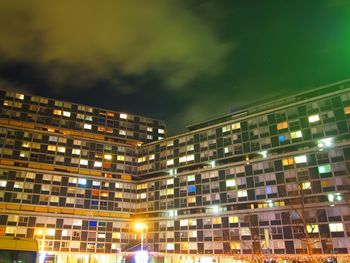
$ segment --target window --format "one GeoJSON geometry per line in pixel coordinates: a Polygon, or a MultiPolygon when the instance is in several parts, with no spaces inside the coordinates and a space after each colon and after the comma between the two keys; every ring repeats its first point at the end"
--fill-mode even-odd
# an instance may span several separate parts
{"type": "Polygon", "coordinates": [[[124,161],[125,160],[125,156],[121,155],[118,155],[117,158],[118,161],[124,161]]]}
{"type": "Polygon", "coordinates": [[[15,98],[22,100],[24,99],[24,95],[22,94],[16,93],[15,96],[15,98]]]}
{"type": "Polygon", "coordinates": [[[92,129],[92,125],[90,124],[84,124],[84,129],[88,129],[91,130],[92,129]]]}
{"type": "Polygon", "coordinates": [[[350,106],[344,108],[344,113],[347,114],[345,115],[350,114],[350,106]]]}
{"type": "Polygon", "coordinates": [[[174,164],[174,160],[173,159],[169,159],[168,161],[167,159],[167,163],[168,167],[169,165],[173,165],[174,164]]]}
{"type": "Polygon", "coordinates": [[[61,115],[62,111],[60,110],[54,109],[53,114],[56,115],[61,115]]]}
{"type": "Polygon", "coordinates": [[[195,181],[195,175],[189,175],[188,177],[187,175],[187,180],[188,182],[195,181]]]}
{"type": "Polygon", "coordinates": [[[71,115],[71,113],[67,111],[63,111],[63,116],[68,117],[72,116],[71,115]]]}
{"type": "Polygon", "coordinates": [[[88,160],[84,159],[81,159],[80,161],[80,165],[88,165],[88,160]]]}
{"type": "Polygon", "coordinates": [[[277,125],[277,129],[279,130],[288,128],[288,122],[285,121],[285,122],[278,123],[277,125]]]}
{"type": "Polygon", "coordinates": [[[48,145],[48,151],[56,151],[56,146],[52,145],[48,145]]]}
{"type": "Polygon", "coordinates": [[[299,138],[303,137],[302,136],[302,132],[300,131],[293,131],[295,132],[291,132],[291,134],[290,134],[292,139],[299,138]]]}
{"type": "Polygon", "coordinates": [[[247,227],[241,227],[240,230],[241,236],[250,236],[251,234],[250,229],[247,227]]]}
{"type": "Polygon", "coordinates": [[[238,223],[239,221],[239,220],[238,216],[230,216],[229,219],[229,223],[238,223]]]}
{"type": "Polygon", "coordinates": [[[245,190],[239,190],[237,193],[238,197],[247,197],[247,191],[245,190]]]}
{"type": "Polygon", "coordinates": [[[126,131],[124,130],[119,130],[119,135],[126,135],[126,131]]]}
{"type": "Polygon", "coordinates": [[[195,185],[191,185],[189,186],[188,187],[188,193],[194,193],[196,190],[196,186],[195,185]]]}
{"type": "Polygon", "coordinates": [[[242,128],[241,127],[240,123],[235,123],[231,125],[231,129],[234,130],[242,128]]]}
{"type": "Polygon", "coordinates": [[[234,187],[236,184],[235,179],[229,179],[231,180],[226,180],[226,187],[234,187]]]}
{"type": "Polygon", "coordinates": [[[112,160],[112,155],[110,154],[104,154],[104,159],[108,160],[112,160]]]}
{"type": "Polygon", "coordinates": [[[96,161],[95,160],[94,167],[102,167],[102,162],[96,161]]]}
{"type": "Polygon", "coordinates": [[[72,149],[72,154],[76,155],[80,155],[81,151],[80,149],[72,149]]]}
{"type": "Polygon", "coordinates": [[[164,134],[165,132],[165,130],[163,129],[158,129],[158,133],[160,134],[164,134]]]}
{"type": "Polygon", "coordinates": [[[318,114],[314,115],[309,116],[309,118],[308,118],[310,123],[316,122],[320,120],[320,118],[318,114]]]}
{"type": "Polygon", "coordinates": [[[128,117],[128,115],[124,113],[121,113],[120,116],[121,119],[127,119],[128,117]]]}
{"type": "Polygon", "coordinates": [[[322,174],[331,172],[331,166],[330,164],[326,164],[326,165],[319,166],[318,169],[319,173],[322,174]]]}
{"type": "Polygon", "coordinates": [[[284,159],[282,160],[283,166],[291,165],[294,164],[294,159],[292,158],[286,158],[288,159],[284,159]]]}
{"type": "Polygon", "coordinates": [[[286,136],[284,135],[279,135],[279,140],[280,142],[284,142],[286,140],[286,136]]]}
{"type": "Polygon", "coordinates": [[[294,157],[295,161],[296,164],[301,163],[306,163],[307,162],[307,158],[306,155],[301,155],[303,156],[298,156],[294,157]]]}
{"type": "Polygon", "coordinates": [[[311,189],[311,183],[309,182],[302,182],[301,187],[303,190],[311,189]]]}
{"type": "Polygon", "coordinates": [[[344,230],[343,224],[341,223],[330,223],[329,226],[330,231],[333,232],[343,232],[344,230]]]}
{"type": "Polygon", "coordinates": [[[318,233],[319,231],[318,225],[314,224],[309,224],[311,225],[307,225],[306,228],[307,232],[310,233],[318,233]]]}

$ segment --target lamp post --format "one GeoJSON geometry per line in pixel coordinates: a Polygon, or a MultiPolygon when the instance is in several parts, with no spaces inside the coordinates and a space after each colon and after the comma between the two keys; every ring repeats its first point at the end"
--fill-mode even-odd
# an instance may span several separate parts
{"type": "Polygon", "coordinates": [[[145,224],[140,222],[141,223],[136,223],[135,226],[135,230],[137,231],[141,231],[141,251],[143,251],[144,235],[144,230],[146,227],[146,225],[145,224]]]}

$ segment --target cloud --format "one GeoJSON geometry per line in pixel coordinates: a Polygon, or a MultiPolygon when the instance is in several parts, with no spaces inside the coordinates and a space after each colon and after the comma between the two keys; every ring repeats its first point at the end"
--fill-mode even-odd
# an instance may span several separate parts
{"type": "MultiPolygon", "coordinates": [[[[179,2],[158,0],[146,1],[129,1],[107,0],[102,2],[91,0],[59,1],[27,1],[14,0],[1,2],[0,10],[0,53],[3,60],[14,61],[26,61],[42,69],[51,85],[59,89],[68,83],[73,84],[78,88],[88,87],[90,82],[101,79],[110,79],[114,83],[118,83],[118,76],[123,75],[141,76],[151,71],[162,77],[166,87],[173,89],[183,88],[190,82],[203,75],[217,75],[224,66],[225,56],[231,51],[233,44],[220,41],[211,29],[208,22],[190,13],[186,7],[179,2]]],[[[133,91],[128,87],[128,92],[133,91]]]]}

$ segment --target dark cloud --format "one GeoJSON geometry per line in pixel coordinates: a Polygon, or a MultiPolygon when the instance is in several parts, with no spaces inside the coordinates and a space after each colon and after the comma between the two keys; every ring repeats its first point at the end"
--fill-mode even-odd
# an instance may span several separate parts
{"type": "MultiPolygon", "coordinates": [[[[159,74],[163,75],[166,88],[181,88],[201,74],[207,74],[214,75],[218,73],[228,51],[232,49],[232,45],[218,41],[205,22],[197,18],[187,11],[184,6],[173,1],[105,1],[101,2],[89,0],[63,1],[15,1],[2,2],[0,12],[0,38],[7,41],[1,41],[0,50],[3,59],[16,60],[26,60],[44,68],[52,87],[63,87],[74,80],[76,87],[83,88],[88,83],[96,79],[114,79],[113,74],[116,69],[123,74],[141,75],[151,69],[159,74]]],[[[128,87],[126,92],[131,92],[132,88],[128,87]]],[[[123,91],[126,87],[120,87],[123,91]]]]}

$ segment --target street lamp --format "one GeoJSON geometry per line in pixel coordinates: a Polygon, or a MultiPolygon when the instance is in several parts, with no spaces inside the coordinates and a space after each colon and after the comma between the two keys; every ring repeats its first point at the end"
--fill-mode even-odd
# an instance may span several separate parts
{"type": "Polygon", "coordinates": [[[141,251],[143,251],[144,235],[144,229],[148,229],[147,228],[146,224],[142,223],[143,222],[139,222],[135,224],[135,230],[139,232],[141,232],[141,251]]]}

